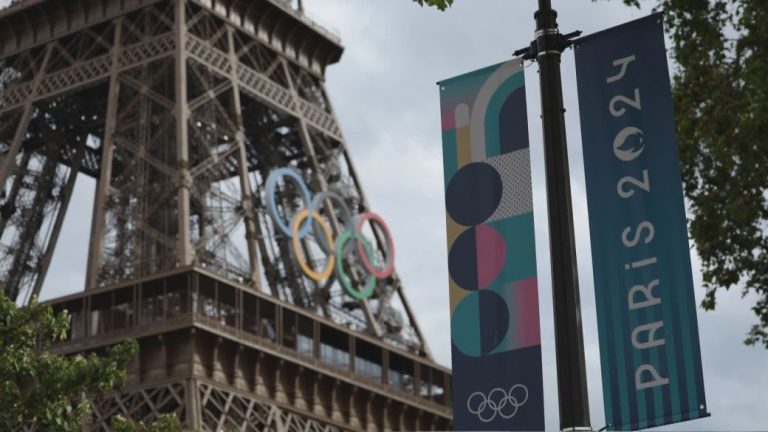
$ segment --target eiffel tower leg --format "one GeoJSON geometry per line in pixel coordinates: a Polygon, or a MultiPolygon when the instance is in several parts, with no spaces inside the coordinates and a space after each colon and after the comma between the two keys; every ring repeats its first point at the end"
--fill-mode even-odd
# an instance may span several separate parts
{"type": "Polygon", "coordinates": [[[39,89],[41,81],[45,77],[49,62],[54,48],[54,44],[48,44],[45,49],[42,59],[39,64],[33,81],[31,93],[26,101],[24,105],[23,111],[10,146],[0,164],[0,185],[4,186],[8,177],[13,170],[16,162],[16,157],[26,134],[34,109],[34,101],[39,89]]]}
{"type": "Polygon", "coordinates": [[[100,151],[101,155],[94,204],[92,233],[88,258],[87,288],[92,288],[169,270],[181,265],[180,252],[185,230],[181,222],[190,218],[178,216],[184,213],[183,198],[188,192],[181,191],[186,170],[178,159],[179,141],[176,133],[187,128],[177,126],[176,79],[177,67],[173,17],[177,10],[173,2],[160,2],[115,21],[113,34],[105,39],[113,43],[108,52],[98,59],[108,73],[107,105],[100,151]]]}
{"type": "MultiPolygon", "coordinates": [[[[238,174],[240,182],[241,196],[246,233],[246,241],[250,266],[250,276],[253,283],[258,289],[260,285],[260,275],[257,239],[261,236],[256,225],[256,217],[254,212],[251,187],[248,175],[249,169],[246,152],[245,131],[243,122],[239,80],[237,76],[235,67],[230,67],[230,84],[232,88],[233,108],[233,117],[237,130],[235,138],[237,143],[238,174]]],[[[227,25],[227,43],[229,50],[230,65],[238,64],[234,37],[234,29],[227,25]]]]}
{"type": "Polygon", "coordinates": [[[28,294],[25,289],[30,279],[34,280],[35,275],[35,261],[29,259],[34,255],[33,250],[36,244],[37,235],[43,223],[44,215],[44,209],[48,200],[48,195],[52,190],[53,176],[57,166],[57,160],[51,155],[51,151],[49,147],[45,155],[40,157],[44,160],[37,179],[47,179],[47,182],[39,181],[40,188],[35,190],[31,202],[28,207],[21,209],[14,231],[19,233],[15,238],[16,247],[11,256],[11,265],[4,282],[11,290],[11,298],[18,298],[18,296],[28,294]]]}
{"type": "Polygon", "coordinates": [[[175,111],[176,123],[177,164],[179,170],[178,209],[178,260],[180,265],[185,266],[190,265],[194,259],[190,233],[190,189],[192,181],[189,171],[189,126],[188,121],[189,117],[187,91],[187,61],[186,38],[187,29],[186,18],[186,10],[187,0],[175,0],[175,15],[174,34],[176,47],[175,58],[175,71],[176,87],[175,91],[176,105],[175,111]]]}
{"type": "Polygon", "coordinates": [[[87,287],[91,288],[174,268],[179,265],[179,214],[183,213],[177,205],[181,172],[176,155],[178,145],[169,146],[168,142],[176,142],[174,35],[173,22],[168,19],[157,21],[158,16],[173,16],[174,4],[163,2],[149,7],[115,21],[109,52],[103,56],[108,76],[107,105],[100,151],[101,155],[94,203],[92,233],[88,257],[87,287]]]}
{"type": "Polygon", "coordinates": [[[5,195],[5,190],[2,191],[4,195],[4,203],[2,207],[2,216],[0,216],[0,238],[3,234],[11,216],[15,213],[16,201],[22,188],[23,182],[29,168],[29,163],[33,152],[23,152],[20,161],[12,173],[13,177],[11,181],[10,191],[5,195]]]}
{"type": "Polygon", "coordinates": [[[118,415],[137,421],[150,422],[164,414],[176,414],[185,426],[196,431],[200,429],[193,427],[194,412],[189,410],[193,407],[187,403],[191,400],[190,395],[198,395],[193,380],[188,381],[181,381],[130,386],[91,401],[91,407],[94,415],[93,420],[85,430],[90,431],[109,431],[112,418],[118,415]]]}
{"type": "Polygon", "coordinates": [[[116,127],[120,85],[119,80],[119,56],[121,49],[121,43],[123,24],[123,18],[118,18],[115,23],[114,38],[111,52],[110,71],[107,109],[104,132],[101,142],[101,153],[100,174],[96,184],[93,211],[86,275],[86,289],[93,289],[98,286],[100,269],[103,261],[105,228],[106,222],[107,201],[109,197],[114,151],[114,142],[116,127]]]}
{"type": "MultiPolygon", "coordinates": [[[[24,140],[27,135],[29,125],[35,109],[34,101],[39,89],[41,81],[46,75],[50,58],[54,48],[53,44],[47,44],[39,61],[30,60],[28,67],[28,72],[34,74],[28,96],[24,102],[22,110],[15,128],[15,132],[0,163],[0,190],[5,191],[6,183],[10,176],[16,173],[14,181],[4,203],[4,210],[0,215],[0,238],[1,240],[9,220],[17,210],[16,198],[29,162],[29,156],[25,154],[22,158],[22,166],[17,166],[17,156],[24,140]]],[[[0,275],[0,285],[7,296],[15,300],[24,287],[20,286],[23,274],[28,271],[18,267],[19,263],[27,264],[23,261],[19,261],[19,256],[26,255],[14,247],[2,258],[6,260],[13,256],[9,264],[5,264],[0,275]]],[[[22,232],[28,233],[30,229],[22,229],[22,232]]],[[[33,239],[24,239],[29,243],[33,239]]],[[[14,240],[9,244],[13,246],[14,240]]]]}
{"type": "Polygon", "coordinates": [[[198,381],[193,378],[186,381],[186,414],[187,412],[186,425],[189,430],[196,431],[201,430],[203,425],[202,420],[202,409],[200,397],[200,393],[198,390],[198,381]]]}
{"type": "Polygon", "coordinates": [[[198,392],[200,397],[202,414],[202,422],[200,430],[214,432],[225,430],[237,430],[251,432],[273,431],[278,432],[340,432],[345,429],[341,426],[332,422],[325,422],[315,417],[300,415],[278,404],[259,398],[255,398],[233,390],[225,386],[207,382],[198,382],[198,392]]]}
{"type": "Polygon", "coordinates": [[[30,127],[29,144],[21,158],[21,165],[17,167],[9,194],[4,205],[8,215],[2,221],[4,237],[1,247],[5,250],[1,256],[3,261],[2,282],[4,289],[11,298],[17,299],[23,295],[23,302],[28,302],[40,292],[61,228],[86,146],[86,135],[80,131],[69,135],[60,133],[58,128],[64,129],[69,126],[56,110],[47,106],[40,108],[42,113],[30,127]],[[68,164],[70,168],[64,173],[64,164],[68,164]]]}

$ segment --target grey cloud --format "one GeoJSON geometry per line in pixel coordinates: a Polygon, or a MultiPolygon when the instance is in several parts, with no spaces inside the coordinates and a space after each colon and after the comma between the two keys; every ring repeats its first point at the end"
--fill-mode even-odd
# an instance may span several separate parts
{"type": "MultiPolygon", "coordinates": [[[[347,48],[340,64],[329,68],[327,84],[348,139],[348,144],[374,208],[390,220],[398,247],[398,267],[407,292],[438,361],[450,364],[449,313],[448,309],[446,251],[441,171],[435,172],[441,157],[438,97],[435,81],[508,59],[516,48],[522,47],[532,38],[534,2],[459,0],[446,14],[416,7],[409,1],[305,0],[310,13],[337,27],[347,48]],[[411,161],[413,157],[430,158],[421,162],[411,161]]],[[[741,345],[744,333],[752,322],[748,299],[740,300],[736,291],[721,296],[718,312],[699,311],[702,353],[711,418],[672,426],[670,430],[763,429],[768,425],[765,408],[768,351],[741,345]]],[[[604,426],[598,345],[580,134],[572,52],[564,54],[563,68],[576,233],[592,418],[595,428],[604,426]]],[[[558,428],[558,423],[548,251],[545,189],[536,65],[526,71],[536,225],[545,379],[547,430],[558,428]]],[[[588,34],[649,13],[626,8],[618,1],[594,3],[588,0],[556,1],[562,31],[579,29],[588,34]]],[[[696,281],[697,299],[703,294],[700,277],[696,281]]],[[[694,274],[701,273],[694,254],[694,274]]]]}

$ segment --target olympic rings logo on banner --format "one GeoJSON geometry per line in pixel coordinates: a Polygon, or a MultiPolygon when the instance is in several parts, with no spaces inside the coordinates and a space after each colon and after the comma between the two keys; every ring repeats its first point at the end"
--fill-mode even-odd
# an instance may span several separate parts
{"type": "Polygon", "coordinates": [[[394,243],[387,225],[380,216],[372,212],[366,212],[355,218],[343,198],[333,191],[322,191],[313,197],[309,189],[299,173],[293,169],[284,167],[273,170],[266,180],[267,210],[278,230],[291,239],[293,254],[304,274],[311,279],[318,282],[329,279],[334,273],[343,287],[352,297],[362,300],[372,296],[376,286],[376,279],[387,279],[394,272],[395,252],[394,243]],[[287,223],[277,211],[276,189],[280,179],[294,183],[300,195],[304,208],[295,214],[287,223]],[[361,291],[355,288],[344,267],[344,262],[353,249],[346,247],[350,241],[355,241],[362,266],[369,273],[361,291]],[[362,233],[365,222],[376,223],[386,235],[386,262],[380,268],[374,248],[362,233]],[[319,271],[312,268],[305,257],[300,243],[311,231],[319,246],[328,257],[326,267],[319,271]],[[336,210],[336,215],[344,229],[334,241],[332,229],[320,214],[320,210],[326,202],[331,202],[336,210]]]}
{"type": "MultiPolygon", "coordinates": [[[[467,400],[467,408],[470,413],[477,415],[482,422],[487,423],[495,419],[497,415],[505,419],[509,419],[515,416],[519,408],[527,402],[528,398],[528,391],[527,387],[521,384],[516,384],[510,388],[508,392],[501,388],[495,388],[489,392],[487,396],[479,391],[471,394],[467,400]],[[520,389],[524,393],[524,397],[517,398],[514,394],[516,389],[520,389]]],[[[521,397],[521,394],[516,395],[521,397]]]]}

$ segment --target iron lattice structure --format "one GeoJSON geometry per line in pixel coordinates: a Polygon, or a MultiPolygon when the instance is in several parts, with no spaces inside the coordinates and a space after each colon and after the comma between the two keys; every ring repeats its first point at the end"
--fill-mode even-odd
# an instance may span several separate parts
{"type": "MultiPolygon", "coordinates": [[[[7,295],[23,303],[40,293],[78,177],[88,176],[96,180],[94,199],[83,305],[71,299],[53,303],[73,309],[73,328],[82,327],[60,351],[94,350],[117,339],[107,335],[117,319],[129,320],[120,337],[140,337],[145,314],[170,316],[173,291],[166,288],[156,305],[142,288],[133,288],[130,303],[120,303],[120,286],[144,287],[145,280],[160,280],[177,271],[205,272],[224,279],[218,283],[237,288],[233,298],[242,299],[242,292],[268,293],[277,311],[294,306],[322,324],[312,324],[322,333],[323,325],[346,335],[346,348],[325,344],[348,353],[346,367],[355,372],[354,335],[372,337],[383,354],[377,364],[381,383],[391,384],[385,352],[399,352],[414,363],[407,380],[414,394],[421,383],[419,364],[441,376],[442,411],[434,407],[432,427],[445,426],[449,372],[434,364],[396,274],[378,282],[373,295],[365,301],[350,297],[335,279],[318,283],[304,274],[293,258],[291,239],[282,234],[267,213],[265,180],[276,167],[295,168],[313,191],[335,191],[349,208],[363,212],[369,208],[324,85],[325,68],[341,59],[341,41],[283,0],[22,0],[0,12],[0,234],[0,286],[7,295]],[[93,306],[91,299],[109,303],[109,307],[93,306]],[[111,300],[98,300],[109,291],[111,300]]],[[[132,390],[93,404],[102,417],[117,410],[140,418],[176,410],[193,426],[215,430],[233,414],[260,424],[253,430],[333,430],[308,403],[270,403],[270,393],[239,394],[243,386],[221,386],[221,381],[202,382],[190,366],[188,375],[165,374],[160,381],[143,373],[147,359],[141,357],[132,390]],[[137,399],[141,408],[128,409],[137,399]]],[[[204,302],[204,289],[187,285],[187,312],[194,316],[239,317],[234,329],[244,332],[245,303],[215,296],[204,302]]],[[[280,215],[293,215],[302,203],[297,190],[286,183],[277,188],[276,204],[280,215]]],[[[322,268],[329,260],[310,235],[301,241],[302,253],[313,267],[322,268]]],[[[366,227],[379,260],[390,254],[379,226],[366,227]]],[[[349,417],[332,427],[385,428],[397,421],[360,422],[349,417]]],[[[275,316],[276,337],[267,342],[283,343],[286,322],[275,316]]],[[[323,358],[323,334],[313,334],[315,360],[323,358]]],[[[337,235],[340,228],[330,200],[324,211],[337,235]]],[[[192,340],[200,339],[194,318],[186,330],[192,340]]],[[[275,373],[290,363],[291,354],[272,364],[275,373]]],[[[361,268],[351,265],[352,280],[361,283],[361,268]]]]}

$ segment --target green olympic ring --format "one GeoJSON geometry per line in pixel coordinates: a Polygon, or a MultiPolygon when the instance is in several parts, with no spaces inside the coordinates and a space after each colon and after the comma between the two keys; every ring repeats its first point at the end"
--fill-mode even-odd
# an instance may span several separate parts
{"type": "Polygon", "coordinates": [[[372,295],[376,285],[376,278],[373,274],[369,275],[367,282],[361,292],[353,287],[350,279],[345,272],[343,266],[343,259],[344,247],[347,242],[353,238],[362,243],[367,256],[374,256],[374,261],[376,261],[370,242],[361,234],[355,231],[343,231],[336,240],[336,271],[340,282],[347,292],[353,297],[360,300],[366,299],[372,295]]]}

